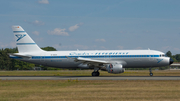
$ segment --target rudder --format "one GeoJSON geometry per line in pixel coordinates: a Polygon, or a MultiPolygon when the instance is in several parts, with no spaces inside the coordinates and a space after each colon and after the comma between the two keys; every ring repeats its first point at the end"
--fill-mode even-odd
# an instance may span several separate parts
{"type": "Polygon", "coordinates": [[[21,26],[12,26],[13,32],[15,37],[16,45],[18,49],[19,53],[32,52],[42,51],[39,47],[31,38],[24,30],[21,26]]]}

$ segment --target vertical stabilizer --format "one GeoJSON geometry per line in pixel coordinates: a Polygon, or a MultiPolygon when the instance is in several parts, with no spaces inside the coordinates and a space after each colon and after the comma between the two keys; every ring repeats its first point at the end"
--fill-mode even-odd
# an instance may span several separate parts
{"type": "Polygon", "coordinates": [[[15,37],[16,45],[18,49],[19,53],[31,52],[35,52],[42,51],[39,47],[31,38],[24,30],[21,26],[12,26],[13,32],[15,37]]]}

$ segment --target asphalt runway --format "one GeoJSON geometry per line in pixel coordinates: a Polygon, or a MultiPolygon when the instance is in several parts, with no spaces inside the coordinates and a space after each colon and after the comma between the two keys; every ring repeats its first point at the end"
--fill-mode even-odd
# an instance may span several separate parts
{"type": "Polygon", "coordinates": [[[71,80],[69,79],[73,80],[77,80],[75,79],[82,80],[180,80],[180,76],[152,76],[154,77],[146,76],[129,76],[121,77],[123,76],[119,77],[115,76],[114,77],[104,76],[95,77],[85,76],[42,76],[44,77],[40,76],[37,77],[33,76],[4,76],[2,77],[1,75],[0,80],[71,80]]]}

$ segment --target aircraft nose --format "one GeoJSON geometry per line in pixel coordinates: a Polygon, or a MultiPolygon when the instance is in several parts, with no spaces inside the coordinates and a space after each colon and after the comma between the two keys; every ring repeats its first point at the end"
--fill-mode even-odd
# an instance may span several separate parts
{"type": "Polygon", "coordinates": [[[172,58],[170,58],[169,63],[170,65],[174,62],[172,58]]]}

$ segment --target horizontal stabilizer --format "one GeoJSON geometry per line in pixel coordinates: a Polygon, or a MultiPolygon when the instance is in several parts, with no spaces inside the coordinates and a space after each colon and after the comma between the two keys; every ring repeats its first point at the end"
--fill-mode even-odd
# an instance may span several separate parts
{"type": "Polygon", "coordinates": [[[14,57],[26,58],[31,58],[33,56],[27,55],[23,55],[16,53],[9,53],[7,54],[11,57],[12,57],[16,56],[14,57]]]}

